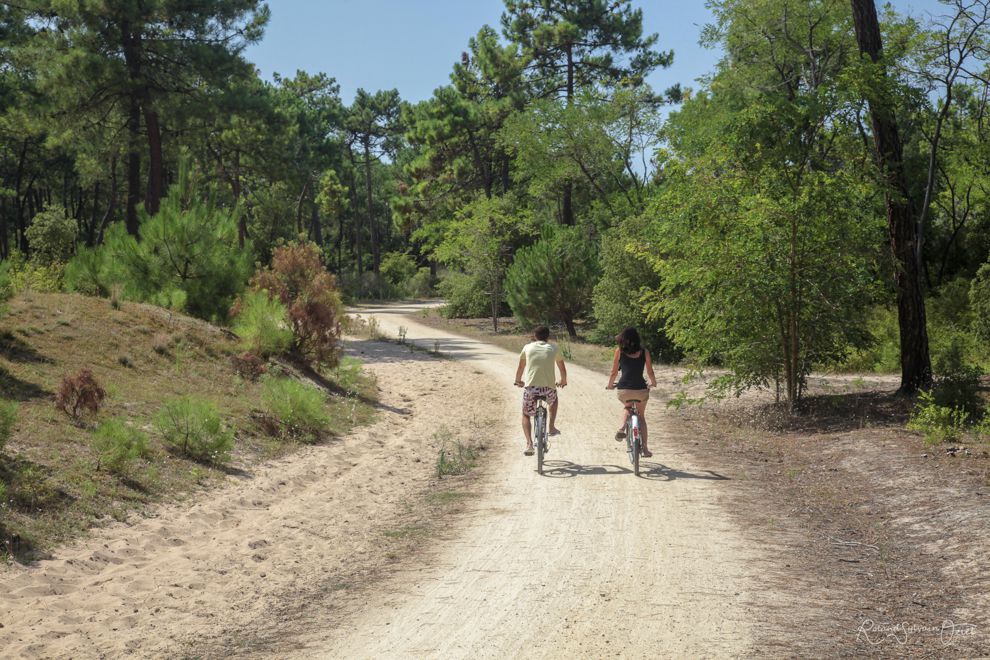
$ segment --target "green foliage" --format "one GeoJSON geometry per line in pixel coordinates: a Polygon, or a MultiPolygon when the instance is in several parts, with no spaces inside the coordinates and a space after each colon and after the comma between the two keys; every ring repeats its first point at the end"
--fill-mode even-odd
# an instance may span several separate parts
{"type": "Polygon", "coordinates": [[[400,288],[417,273],[417,266],[415,261],[410,254],[394,252],[384,255],[381,266],[381,273],[393,286],[400,288]]]}
{"type": "Polygon", "coordinates": [[[128,234],[122,224],[113,225],[107,232],[104,244],[94,251],[84,250],[70,263],[66,280],[71,290],[107,295],[118,284],[125,299],[149,302],[213,321],[225,320],[234,298],[244,289],[252,268],[250,249],[238,248],[238,212],[199,199],[189,164],[185,163],[180,170],[178,183],[171,188],[158,213],[152,218],[143,213],[140,240],[128,234]]]}
{"type": "Polygon", "coordinates": [[[277,420],[281,426],[284,434],[288,437],[305,442],[314,442],[320,439],[321,435],[331,423],[326,408],[326,395],[321,391],[297,380],[286,378],[266,378],[263,383],[262,398],[268,414],[277,420]]]}
{"type": "MultiPolygon", "coordinates": [[[[440,312],[447,318],[483,318],[490,315],[490,298],[481,284],[473,276],[455,271],[448,271],[442,278],[438,286],[438,292],[446,301],[440,312]]],[[[500,305],[500,314],[502,310],[500,305]]]]}
{"type": "Polygon", "coordinates": [[[982,370],[978,367],[966,363],[962,347],[955,342],[947,351],[936,359],[934,368],[935,374],[934,385],[931,391],[932,400],[937,405],[963,411],[974,416],[980,413],[984,405],[979,393],[982,370]]]}
{"type": "MultiPolygon", "coordinates": [[[[438,259],[449,266],[466,272],[487,300],[487,311],[481,311],[477,316],[487,316],[493,320],[493,330],[498,331],[497,320],[503,306],[505,281],[513,247],[531,232],[531,216],[517,209],[515,200],[507,195],[490,198],[479,195],[457,212],[436,252],[438,259]]],[[[473,306],[468,311],[477,311],[473,306]]]]}
{"type": "Polygon", "coordinates": [[[23,254],[14,250],[0,269],[0,287],[6,297],[25,291],[55,292],[62,289],[64,267],[60,262],[46,263],[32,259],[26,259],[23,254]]]}
{"type": "Polygon", "coordinates": [[[981,267],[972,281],[969,292],[969,298],[972,311],[973,327],[976,334],[986,347],[990,347],[990,261],[981,267]]]}
{"type": "Polygon", "coordinates": [[[102,423],[93,433],[93,445],[99,456],[98,469],[104,467],[114,474],[123,475],[128,474],[134,461],[147,455],[148,451],[148,438],[142,431],[127,424],[119,418],[113,418],[102,423]]]}
{"type": "Polygon", "coordinates": [[[523,323],[529,325],[554,321],[564,322],[572,339],[577,337],[574,321],[590,309],[591,296],[599,274],[598,258],[595,245],[580,227],[562,227],[545,233],[538,242],[517,252],[506,278],[507,300],[515,316],[523,323]]]}
{"type": "Polygon", "coordinates": [[[47,266],[56,263],[65,263],[73,254],[78,233],[78,226],[75,220],[67,215],[65,209],[57,205],[51,205],[36,215],[31,222],[25,233],[31,253],[31,258],[40,265],[47,266]]]}
{"type": "Polygon", "coordinates": [[[411,277],[406,284],[405,291],[409,296],[416,298],[424,298],[433,296],[435,292],[433,284],[433,278],[429,267],[422,267],[417,270],[416,274],[411,277]]]}
{"type": "Polygon", "coordinates": [[[11,437],[16,420],[18,406],[14,401],[0,400],[0,454],[11,437]]]}
{"type": "Polygon", "coordinates": [[[226,427],[215,405],[202,399],[187,396],[166,401],[155,415],[154,423],[165,444],[173,450],[195,460],[217,464],[223,463],[234,446],[234,432],[226,427]]]}
{"type": "Polygon", "coordinates": [[[960,440],[965,434],[969,415],[964,409],[938,404],[932,392],[922,392],[909,421],[908,428],[923,433],[928,444],[938,444],[960,440]]]}
{"type": "Polygon", "coordinates": [[[651,352],[655,360],[673,361],[682,358],[681,352],[668,338],[665,329],[666,321],[662,318],[650,317],[643,296],[659,287],[659,278],[649,261],[636,246],[642,243],[641,233],[645,224],[637,219],[632,219],[602,235],[600,255],[602,276],[592,293],[593,314],[597,323],[591,339],[597,343],[612,344],[615,336],[625,328],[631,326],[638,329],[645,345],[651,352]]]}
{"type": "Polygon", "coordinates": [[[288,352],[293,343],[293,334],[286,307],[281,301],[275,298],[270,298],[267,291],[247,291],[235,306],[232,312],[233,320],[233,330],[241,340],[244,350],[261,357],[280,354],[288,352]]]}

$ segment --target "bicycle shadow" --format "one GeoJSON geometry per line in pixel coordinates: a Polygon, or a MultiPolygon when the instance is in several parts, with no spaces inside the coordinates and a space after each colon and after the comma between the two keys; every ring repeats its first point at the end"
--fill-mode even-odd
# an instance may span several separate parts
{"type": "MultiPolygon", "coordinates": [[[[567,478],[583,476],[605,476],[628,475],[634,474],[631,466],[623,466],[608,464],[597,464],[583,465],[564,460],[545,460],[543,476],[554,478],[567,478]]],[[[656,481],[673,481],[679,479],[696,479],[718,481],[727,481],[731,478],[710,470],[704,470],[693,472],[676,469],[658,462],[645,460],[640,463],[640,478],[656,481]]]]}

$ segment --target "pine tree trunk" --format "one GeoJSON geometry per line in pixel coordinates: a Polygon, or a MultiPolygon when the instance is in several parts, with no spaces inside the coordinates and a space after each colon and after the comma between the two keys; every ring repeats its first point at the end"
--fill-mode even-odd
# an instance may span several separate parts
{"type": "MultiPolygon", "coordinates": [[[[572,200],[573,192],[573,187],[571,183],[567,182],[564,187],[562,205],[562,223],[566,226],[574,226],[574,216],[572,200]]],[[[566,96],[567,106],[570,107],[573,101],[574,89],[574,70],[575,66],[573,60],[572,46],[568,44],[567,53],[567,83],[566,96]]]]}
{"type": "Polygon", "coordinates": [[[380,261],[381,257],[377,223],[374,217],[373,209],[372,186],[371,157],[369,141],[365,140],[363,144],[364,152],[365,185],[366,191],[367,219],[370,232],[370,236],[373,262],[373,271],[377,279],[380,273],[380,261]]]}
{"type": "Polygon", "coordinates": [[[143,106],[149,153],[149,165],[148,182],[145,203],[146,212],[152,216],[158,213],[163,192],[164,175],[161,130],[157,112],[152,108],[150,96],[146,91],[143,101],[143,106]]]}
{"type": "MultiPolygon", "coordinates": [[[[931,384],[932,376],[919,257],[918,227],[915,222],[903,160],[903,148],[893,107],[889,99],[875,95],[868,99],[877,159],[887,183],[885,193],[889,238],[894,267],[900,337],[901,378],[900,393],[910,393],[931,384]]],[[[861,53],[867,54],[875,64],[880,61],[882,53],[881,35],[874,0],[851,0],[856,36],[861,53]]]]}

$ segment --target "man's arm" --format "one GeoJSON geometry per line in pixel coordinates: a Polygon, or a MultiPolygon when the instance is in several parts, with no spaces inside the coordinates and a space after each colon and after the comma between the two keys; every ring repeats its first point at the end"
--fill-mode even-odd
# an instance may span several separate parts
{"type": "Polygon", "coordinates": [[[566,368],[563,359],[559,356],[556,361],[556,364],[560,372],[561,379],[557,384],[558,387],[562,388],[566,387],[567,383],[567,377],[566,368]]]}
{"type": "Polygon", "coordinates": [[[517,386],[522,387],[524,384],[522,378],[526,364],[526,358],[521,355],[517,368],[514,384],[517,386]]]}

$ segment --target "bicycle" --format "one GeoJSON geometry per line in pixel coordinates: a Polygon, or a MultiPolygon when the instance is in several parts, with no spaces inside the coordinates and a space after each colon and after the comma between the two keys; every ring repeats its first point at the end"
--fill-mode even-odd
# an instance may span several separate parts
{"type": "Polygon", "coordinates": [[[537,468],[538,474],[542,475],[543,471],[544,457],[549,449],[549,438],[547,426],[548,414],[548,409],[547,401],[545,396],[536,397],[537,408],[534,417],[533,439],[537,458],[537,468]]]}
{"type": "MultiPolygon", "coordinates": [[[[537,464],[538,474],[542,475],[543,471],[544,457],[549,449],[548,417],[549,407],[546,396],[534,396],[536,403],[536,410],[533,416],[533,442],[535,451],[537,458],[537,464]]],[[[525,387],[521,381],[517,381],[513,384],[518,387],[525,387]]]]}
{"type": "Polygon", "coordinates": [[[625,402],[626,415],[625,436],[627,448],[627,454],[633,466],[635,475],[640,476],[640,460],[642,441],[639,420],[639,411],[637,406],[641,401],[631,399],[625,402]]]}

